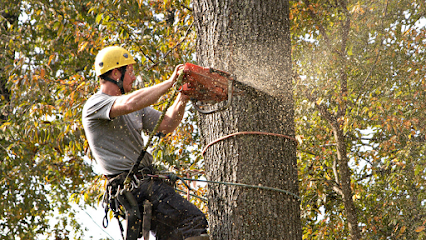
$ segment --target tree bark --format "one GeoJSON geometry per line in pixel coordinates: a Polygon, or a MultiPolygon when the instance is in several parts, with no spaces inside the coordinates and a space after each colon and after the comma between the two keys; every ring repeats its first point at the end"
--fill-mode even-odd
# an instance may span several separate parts
{"type": "Polygon", "coordinates": [[[357,240],[361,238],[358,226],[358,221],[357,210],[354,203],[351,185],[351,171],[348,165],[347,149],[346,140],[341,127],[336,121],[333,125],[333,132],[336,140],[337,146],[337,155],[339,167],[339,184],[344,205],[345,209],[348,226],[350,232],[349,239],[353,240],[357,240]]]}
{"type": "MultiPolygon", "coordinates": [[[[0,107],[1,107],[9,103],[10,99],[10,91],[7,87],[8,76],[6,66],[12,67],[13,65],[15,51],[9,47],[10,38],[12,40],[12,35],[9,31],[11,26],[16,26],[18,22],[18,18],[20,13],[20,1],[14,1],[11,5],[7,6],[7,2],[0,4],[0,14],[3,19],[1,22],[0,31],[2,33],[0,37],[0,45],[5,46],[0,53],[0,103],[1,101],[0,107]]],[[[9,111],[5,109],[0,109],[0,126],[8,117],[9,111]]]]}
{"type": "MultiPolygon", "coordinates": [[[[251,134],[234,136],[218,142],[206,149],[205,163],[208,180],[241,183],[259,186],[266,186],[282,189],[298,195],[298,187],[296,157],[296,142],[290,138],[294,136],[293,98],[291,76],[290,42],[287,1],[227,0],[194,0],[194,17],[197,34],[197,59],[199,65],[220,69],[234,74],[240,83],[236,86],[245,93],[234,98],[231,105],[226,111],[205,115],[199,114],[199,123],[205,145],[220,137],[237,132],[252,131],[259,131],[284,135],[289,137],[251,134]]],[[[302,234],[300,216],[299,199],[294,196],[276,191],[218,184],[209,184],[209,222],[212,239],[301,239],[302,234]]]]}

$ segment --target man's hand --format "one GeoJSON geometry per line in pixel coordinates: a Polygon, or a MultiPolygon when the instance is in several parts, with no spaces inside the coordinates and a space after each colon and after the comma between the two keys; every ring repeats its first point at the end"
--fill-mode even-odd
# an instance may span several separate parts
{"type": "Polygon", "coordinates": [[[183,70],[184,65],[182,64],[180,64],[176,66],[174,71],[170,78],[169,77],[169,81],[172,81],[173,83],[173,84],[177,81],[179,74],[180,70],[183,70]]]}
{"type": "MultiPolygon", "coordinates": [[[[175,84],[180,74],[183,74],[184,64],[180,64],[178,65],[177,65],[172,75],[169,79],[169,80],[173,81],[173,84],[175,84]]],[[[189,96],[181,92],[180,91],[178,98],[178,100],[183,101],[186,105],[186,102],[190,100],[189,96]]],[[[181,84],[183,84],[182,82],[181,84]]]]}

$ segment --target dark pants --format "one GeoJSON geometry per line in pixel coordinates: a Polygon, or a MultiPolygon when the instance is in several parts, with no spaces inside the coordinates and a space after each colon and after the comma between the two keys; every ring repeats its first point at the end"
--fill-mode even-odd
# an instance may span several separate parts
{"type": "Polygon", "coordinates": [[[196,236],[207,233],[206,229],[208,224],[205,215],[194,205],[182,197],[168,184],[158,180],[146,180],[148,181],[143,181],[139,189],[134,194],[139,204],[139,208],[142,214],[143,212],[143,203],[147,198],[152,204],[152,214],[151,229],[158,240],[181,240],[189,237],[196,236]]]}

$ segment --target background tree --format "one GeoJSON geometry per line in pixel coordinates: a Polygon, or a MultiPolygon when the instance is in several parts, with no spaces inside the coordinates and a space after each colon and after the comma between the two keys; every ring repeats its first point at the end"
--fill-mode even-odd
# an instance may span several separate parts
{"type": "MultiPolygon", "coordinates": [[[[199,117],[199,124],[205,145],[220,137],[237,132],[256,131],[294,136],[293,107],[293,100],[291,82],[290,41],[288,17],[288,1],[237,1],[227,0],[214,2],[200,0],[194,2],[194,15],[197,32],[197,61],[199,65],[212,67],[233,73],[242,84],[238,85],[245,93],[234,98],[231,106],[225,111],[199,117]]],[[[222,185],[208,185],[210,233],[213,239],[300,239],[301,233],[299,202],[294,196],[278,192],[222,185]]],[[[288,138],[262,135],[241,135],[218,142],[207,149],[205,156],[206,176],[209,180],[241,183],[273,187],[287,190],[298,195],[297,171],[295,149],[296,143],[288,138]]]]}
{"type": "MultiPolygon", "coordinates": [[[[243,111],[269,114],[240,116],[221,113],[217,123],[236,121],[227,127],[219,126],[215,137],[204,130],[205,144],[224,134],[253,129],[292,135],[292,122],[287,129],[282,122],[270,124],[274,114],[286,116],[291,103],[282,93],[290,92],[287,74],[269,79],[267,84],[262,85],[273,67],[287,72],[288,56],[282,53],[290,48],[281,39],[286,31],[280,31],[274,36],[270,33],[283,28],[284,9],[277,2],[276,11],[266,16],[256,13],[269,10],[257,7],[256,1],[246,7],[237,1],[219,2],[217,6],[199,0],[191,5],[190,0],[150,1],[32,1],[5,0],[0,2],[0,87],[1,91],[0,106],[0,239],[40,239],[47,238],[66,239],[72,231],[76,239],[83,235],[83,228],[75,221],[70,199],[82,206],[96,204],[103,187],[103,178],[96,175],[80,122],[83,103],[98,88],[92,67],[94,58],[99,49],[110,44],[123,45],[135,55],[138,63],[139,86],[154,84],[167,78],[175,64],[194,60],[195,34],[192,25],[192,8],[198,4],[197,29],[201,35],[200,42],[199,64],[220,68],[236,74],[238,78],[255,89],[238,98],[229,111],[235,114],[243,111]],[[258,110],[257,100],[265,101],[265,109],[258,110]],[[281,61],[268,65],[262,63],[276,58],[281,61]],[[237,34],[240,29],[248,30],[248,36],[237,34]],[[252,16],[253,20],[240,21],[244,16],[252,16]],[[263,29],[253,28],[252,21],[259,24],[263,29]],[[216,15],[210,14],[213,9],[221,10],[216,15]],[[268,55],[271,48],[277,56],[268,55]],[[240,47],[243,41],[249,48],[240,47]],[[231,26],[228,33],[221,31],[231,26]]],[[[425,234],[425,161],[425,27],[419,24],[425,15],[425,1],[415,0],[343,1],[302,0],[290,2],[290,25],[294,78],[296,134],[299,140],[298,159],[303,239],[344,239],[355,236],[348,225],[357,226],[360,237],[367,239],[423,239],[425,234]],[[348,177],[356,218],[348,218],[350,197],[342,197],[342,174],[348,177]]],[[[192,124],[199,117],[189,108],[187,120],[175,135],[156,141],[153,146],[154,154],[165,161],[160,164],[181,174],[197,177],[202,171],[198,128],[192,124]]],[[[267,154],[263,148],[261,156],[254,147],[252,158],[275,159],[275,151],[283,159],[292,159],[291,153],[282,153],[281,149],[293,149],[292,141],[270,136],[239,136],[216,144],[207,149],[208,159],[251,151],[243,141],[262,141],[266,147],[272,142],[277,144],[267,154]]],[[[256,176],[247,180],[246,176],[226,174],[244,167],[256,167],[255,163],[243,164],[240,156],[238,168],[227,164],[220,165],[225,180],[242,180],[270,186],[262,177],[266,174],[276,174],[281,178],[287,166],[282,163],[254,169],[256,176]]],[[[231,200],[238,195],[239,199],[260,200],[250,197],[258,192],[225,186],[212,186],[212,198],[229,190],[231,200]]],[[[275,181],[277,187],[292,191],[291,184],[275,181]]],[[[265,202],[269,204],[270,191],[262,191],[265,202]]],[[[278,200],[293,201],[290,196],[279,194],[278,200]]],[[[155,106],[162,110],[167,96],[155,106]]],[[[192,199],[203,208],[207,207],[198,200],[192,199]]],[[[223,205],[226,213],[233,206],[223,205]]],[[[211,115],[200,123],[210,121],[211,115]]]]}
{"type": "MultiPolygon", "coordinates": [[[[141,75],[139,86],[154,84],[165,79],[177,63],[191,61],[193,50],[190,39],[195,36],[190,29],[192,19],[190,15],[189,1],[170,2],[146,1],[87,1],[83,0],[67,1],[1,1],[1,93],[1,110],[2,116],[0,136],[0,173],[0,239],[30,239],[53,238],[58,239],[79,238],[83,236],[83,229],[75,219],[75,211],[71,209],[72,200],[84,207],[85,203],[93,206],[101,196],[103,178],[95,173],[81,125],[81,110],[86,99],[97,90],[98,83],[92,68],[96,53],[102,48],[109,45],[122,45],[134,54],[140,67],[135,71],[141,75]]],[[[198,148],[187,150],[185,146],[192,143],[192,137],[197,138],[197,132],[189,132],[191,124],[185,123],[176,136],[163,139],[155,151],[168,159],[164,166],[174,165],[179,167],[175,171],[182,171],[190,166],[196,171],[199,167],[189,155],[198,148]],[[167,147],[171,143],[176,147],[167,147]]],[[[160,110],[163,106],[166,98],[157,105],[160,110]]],[[[189,114],[188,119],[194,118],[194,114],[189,114]]]]}
{"type": "Polygon", "coordinates": [[[303,196],[302,209],[305,239],[361,239],[387,239],[391,238],[420,239],[424,238],[425,208],[422,202],[424,178],[424,123],[425,57],[425,25],[419,27],[419,19],[424,18],[425,1],[303,1],[291,1],[292,9],[290,14],[292,33],[294,66],[297,72],[296,111],[297,131],[303,141],[300,147],[299,161],[301,186],[303,196]]]}

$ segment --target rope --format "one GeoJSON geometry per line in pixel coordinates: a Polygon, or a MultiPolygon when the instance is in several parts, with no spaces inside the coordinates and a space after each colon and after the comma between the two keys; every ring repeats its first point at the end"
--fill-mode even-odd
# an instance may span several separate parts
{"type": "MultiPolygon", "coordinates": [[[[189,195],[193,197],[197,198],[203,201],[204,202],[208,202],[208,201],[207,199],[191,193],[189,195]]],[[[180,189],[178,189],[176,188],[175,190],[182,193],[187,194],[187,192],[180,189]]]]}
{"type": "MultiPolygon", "coordinates": [[[[147,141],[142,151],[145,152],[148,148],[153,138],[156,134],[160,125],[164,118],[166,114],[167,110],[170,106],[173,99],[175,98],[179,91],[178,89],[182,82],[184,77],[183,70],[179,70],[179,75],[176,82],[174,83],[173,87],[174,87],[172,95],[167,102],[165,107],[162,112],[162,113],[157,122],[154,128],[150,133],[147,141]]],[[[124,181],[125,185],[127,185],[131,182],[130,176],[138,167],[142,159],[138,159],[134,164],[127,175],[124,181]]]]}
{"type": "Polygon", "coordinates": [[[106,234],[109,238],[114,239],[111,235],[102,228],[99,225],[87,211],[80,206],[79,206],[82,211],[88,215],[88,216],[94,224],[106,234]]]}
{"type": "MultiPolygon", "coordinates": [[[[213,181],[200,179],[186,178],[180,177],[174,174],[162,175],[158,174],[156,175],[148,175],[149,177],[165,179],[173,179],[177,180],[177,179],[181,180],[188,189],[193,190],[183,181],[194,181],[210,183],[216,184],[229,185],[244,187],[259,189],[266,190],[281,192],[294,197],[299,201],[301,200],[299,196],[289,191],[277,188],[269,187],[266,186],[252,185],[240,183],[229,182],[217,181],[213,181]]],[[[201,197],[196,196],[199,198],[201,197]]]]}
{"type": "MultiPolygon", "coordinates": [[[[300,197],[293,193],[288,191],[276,188],[263,186],[259,186],[239,183],[227,182],[213,181],[197,179],[186,178],[182,178],[175,175],[171,176],[164,176],[166,177],[175,180],[179,179],[190,189],[188,185],[183,180],[192,181],[196,181],[210,183],[228,185],[238,186],[252,188],[267,190],[275,191],[283,193],[290,195],[294,197],[300,201],[300,197]]],[[[179,91],[178,89],[181,84],[183,80],[184,75],[182,69],[179,73],[178,78],[174,85],[175,87],[173,90],[172,96],[169,99],[164,109],[153,130],[149,135],[147,142],[142,150],[146,152],[150,144],[166,114],[167,110],[170,106],[173,99],[175,98],[179,91]]],[[[264,132],[256,131],[247,131],[245,132],[238,132],[221,137],[208,144],[202,151],[202,155],[204,155],[205,151],[212,145],[218,142],[233,136],[242,135],[261,135],[276,136],[286,138],[295,141],[297,145],[297,141],[295,138],[285,135],[281,134],[264,132]]],[[[139,166],[139,160],[132,166],[124,182],[126,184],[130,183],[130,176],[133,171],[139,166]]],[[[161,177],[158,175],[154,177],[161,177]]]]}
{"type": "Polygon", "coordinates": [[[294,197],[299,201],[301,200],[299,196],[293,193],[282,189],[264,186],[252,185],[247,184],[230,182],[214,181],[198,179],[185,178],[181,178],[182,180],[195,181],[210,183],[226,185],[230,185],[237,186],[252,188],[258,189],[275,191],[287,194],[288,195],[290,195],[294,197]]]}
{"type": "Polygon", "coordinates": [[[181,70],[180,69],[179,74],[177,81],[175,82],[173,86],[175,87],[173,90],[172,96],[169,99],[165,107],[162,112],[162,113],[153,130],[150,134],[146,144],[144,148],[144,151],[146,151],[150,145],[150,141],[151,142],[153,137],[155,136],[158,129],[166,114],[167,110],[170,106],[173,99],[175,98],[179,91],[178,89],[182,82],[184,77],[183,70],[181,70]]]}
{"type": "Polygon", "coordinates": [[[201,154],[204,155],[207,149],[212,145],[223,140],[234,136],[241,135],[264,135],[281,137],[286,138],[292,140],[296,142],[296,144],[298,143],[296,139],[293,137],[288,136],[286,135],[274,133],[265,132],[255,131],[246,131],[244,132],[238,132],[227,135],[219,138],[213,141],[206,145],[201,154]]]}

